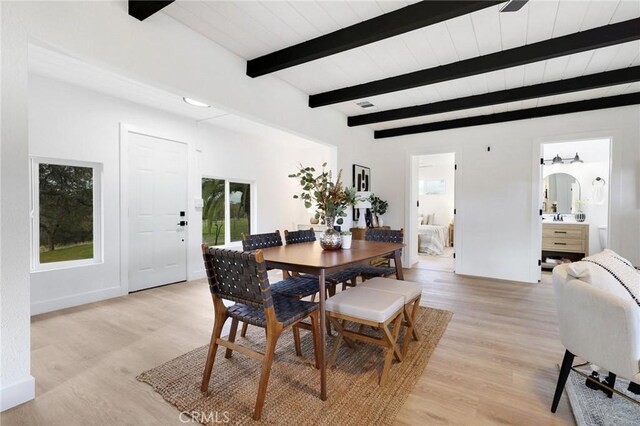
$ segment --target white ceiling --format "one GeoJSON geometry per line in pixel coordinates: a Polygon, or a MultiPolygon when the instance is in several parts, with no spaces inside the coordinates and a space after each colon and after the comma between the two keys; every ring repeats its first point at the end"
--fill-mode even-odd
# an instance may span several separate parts
{"type": "Polygon", "coordinates": [[[38,75],[76,85],[105,94],[200,121],[227,115],[225,111],[214,107],[202,108],[186,104],[182,99],[182,95],[169,92],[125,77],[71,57],[62,53],[36,45],[30,44],[28,52],[29,72],[38,75]]]}
{"type": "MultiPolygon", "coordinates": [[[[519,12],[499,13],[501,4],[444,22],[274,73],[278,77],[308,94],[313,94],[484,55],[592,28],[640,17],[640,0],[530,0],[519,12]]],[[[178,0],[161,11],[245,59],[251,59],[391,11],[416,1],[195,1],[178,0]]],[[[332,106],[346,115],[355,115],[467,96],[574,77],[610,70],[640,65],[640,41],[637,41],[432,85],[366,98],[376,106],[365,110],[355,104],[363,99],[336,104],[332,106]]],[[[616,87],[537,99],[477,109],[370,125],[371,129],[381,129],[547,105],[563,102],[640,91],[638,83],[616,87]]]]}
{"type": "Polygon", "coordinates": [[[29,73],[75,85],[91,90],[171,113],[235,132],[241,133],[257,137],[265,141],[275,141],[294,140],[298,142],[308,140],[284,131],[224,111],[218,108],[200,108],[185,103],[181,95],[152,86],[144,84],[71,57],[63,53],[36,45],[30,44],[28,53],[29,59],[29,73]]]}

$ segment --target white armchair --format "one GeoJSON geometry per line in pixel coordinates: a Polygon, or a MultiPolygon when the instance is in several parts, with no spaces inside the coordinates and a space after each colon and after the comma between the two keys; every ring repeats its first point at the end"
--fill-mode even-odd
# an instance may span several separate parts
{"type": "Polygon", "coordinates": [[[640,308],[631,298],[627,299],[608,291],[601,285],[594,285],[573,277],[567,273],[568,265],[560,265],[553,269],[553,284],[559,319],[559,327],[561,340],[566,349],[558,380],[551,411],[555,413],[575,356],[597,365],[610,372],[610,387],[614,387],[616,375],[640,384],[640,308]]]}

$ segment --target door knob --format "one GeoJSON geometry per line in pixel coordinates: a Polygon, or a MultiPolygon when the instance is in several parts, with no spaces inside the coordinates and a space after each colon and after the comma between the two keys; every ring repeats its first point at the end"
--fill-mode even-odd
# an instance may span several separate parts
{"type": "Polygon", "coordinates": [[[187,225],[187,221],[180,221],[177,225],[181,226],[185,226],[187,225]]]}

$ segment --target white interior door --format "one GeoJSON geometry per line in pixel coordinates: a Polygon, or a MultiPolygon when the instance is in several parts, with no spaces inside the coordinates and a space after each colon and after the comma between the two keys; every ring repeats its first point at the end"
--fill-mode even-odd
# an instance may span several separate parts
{"type": "Polygon", "coordinates": [[[128,144],[128,187],[129,269],[128,273],[129,291],[133,291],[186,280],[186,261],[187,159],[187,144],[180,143],[135,133],[129,133],[128,144]],[[184,220],[184,225],[179,224],[184,220]]]}

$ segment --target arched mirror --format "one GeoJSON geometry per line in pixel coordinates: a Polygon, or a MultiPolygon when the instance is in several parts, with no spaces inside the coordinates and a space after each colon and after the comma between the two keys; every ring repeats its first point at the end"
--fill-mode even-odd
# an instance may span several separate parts
{"type": "Polygon", "coordinates": [[[547,176],[544,180],[543,205],[545,213],[559,213],[568,214],[572,212],[572,207],[575,206],[575,202],[581,199],[581,189],[579,181],[573,176],[567,173],[554,173],[547,176]]]}

